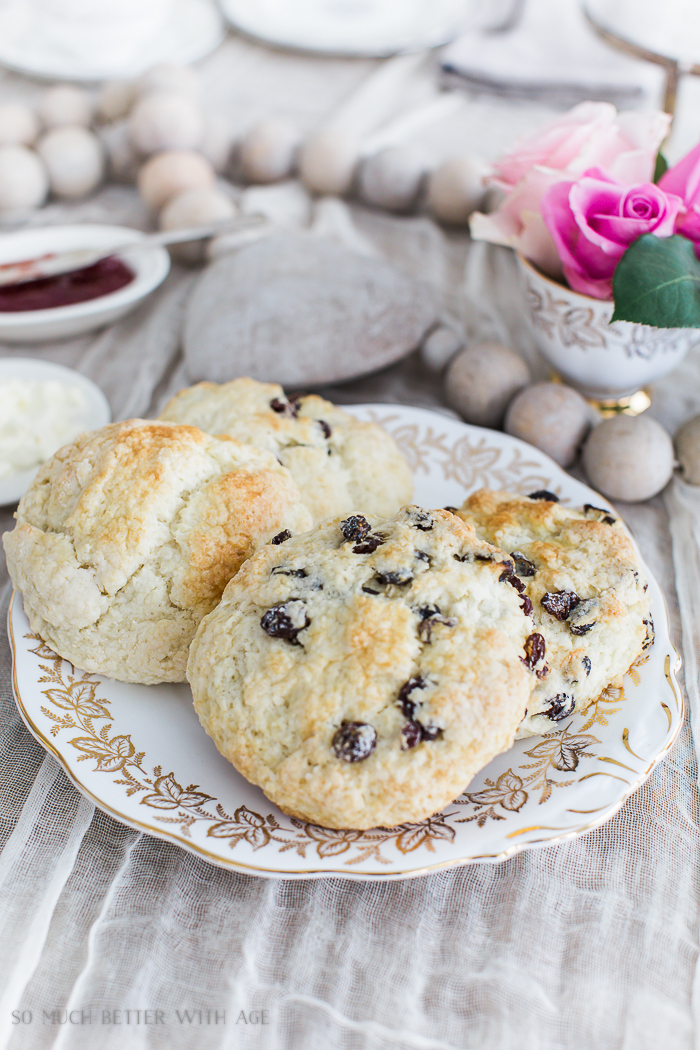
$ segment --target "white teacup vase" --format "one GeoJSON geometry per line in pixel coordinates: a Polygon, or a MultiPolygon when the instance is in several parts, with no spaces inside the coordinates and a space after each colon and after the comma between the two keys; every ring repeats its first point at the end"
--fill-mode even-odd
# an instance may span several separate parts
{"type": "MultiPolygon", "coordinates": [[[[692,345],[700,341],[700,330],[689,328],[662,328],[621,321],[610,324],[614,306],[611,300],[601,300],[574,291],[543,274],[520,254],[516,253],[523,287],[526,312],[538,347],[545,358],[562,378],[589,399],[624,407],[648,384],[666,375],[676,368],[692,345]]],[[[650,402],[641,395],[643,408],[650,402]]]]}

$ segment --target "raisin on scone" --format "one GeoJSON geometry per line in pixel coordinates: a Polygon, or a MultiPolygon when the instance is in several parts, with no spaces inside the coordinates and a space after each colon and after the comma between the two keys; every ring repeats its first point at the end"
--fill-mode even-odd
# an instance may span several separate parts
{"type": "Polygon", "coordinates": [[[212,435],[227,434],[239,440],[271,451],[291,473],[316,524],[327,517],[358,511],[388,518],[412,498],[412,481],[409,469],[392,438],[377,424],[359,421],[346,412],[316,395],[287,396],[280,384],[262,383],[246,377],[220,385],[205,381],[180,392],[165,407],[159,418],[194,425],[212,435]]]}
{"type": "Polygon", "coordinates": [[[638,656],[653,642],[653,628],[646,583],[634,546],[612,513],[587,503],[581,510],[562,506],[553,493],[542,491],[527,497],[484,489],[473,494],[457,513],[464,520],[473,525],[481,538],[502,548],[512,561],[512,581],[530,602],[536,630],[526,649],[525,662],[532,675],[533,689],[526,716],[517,733],[517,738],[549,732],[576,710],[581,711],[595,701],[606,686],[619,680],[638,656]]]}
{"type": "Polygon", "coordinates": [[[510,747],[529,698],[531,673],[523,661],[534,626],[520,593],[510,585],[502,552],[478,538],[474,529],[449,512],[405,507],[389,522],[358,513],[330,520],[305,535],[276,540],[258,552],[229,584],[218,607],[203,620],[191,648],[188,674],[199,719],[223,755],[286,813],[328,827],[367,828],[423,819],[452,801],[487,762],[510,747]]]}
{"type": "Polygon", "coordinates": [[[216,605],[226,584],[256,548],[282,532],[303,532],[312,522],[289,473],[270,453],[228,438],[216,439],[190,426],[130,419],[81,436],[43,465],[20,503],[15,530],[4,535],[8,571],[22,595],[31,627],[59,654],[81,668],[125,681],[147,683],[184,680],[189,644],[202,617],[216,605]]]}

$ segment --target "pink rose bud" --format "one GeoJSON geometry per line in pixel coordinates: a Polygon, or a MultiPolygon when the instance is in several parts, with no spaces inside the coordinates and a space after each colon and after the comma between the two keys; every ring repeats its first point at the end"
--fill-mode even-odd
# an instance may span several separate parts
{"type": "Polygon", "coordinates": [[[574,290],[600,298],[612,298],[612,278],[618,262],[630,244],[646,233],[668,238],[673,232],[682,201],[676,194],[668,194],[652,183],[641,183],[631,187],[619,182],[600,169],[588,169],[578,181],[556,183],[546,192],[542,201],[542,215],[556,245],[567,281],[574,290]]]}

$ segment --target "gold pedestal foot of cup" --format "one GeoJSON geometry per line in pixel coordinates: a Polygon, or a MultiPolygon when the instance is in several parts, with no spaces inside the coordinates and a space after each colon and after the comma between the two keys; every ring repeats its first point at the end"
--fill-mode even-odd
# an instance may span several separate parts
{"type": "MultiPolygon", "coordinates": [[[[643,413],[650,407],[652,399],[650,387],[644,387],[629,395],[617,398],[597,398],[587,396],[583,391],[579,391],[598,414],[605,418],[622,414],[635,416],[643,413]]],[[[566,384],[566,380],[557,372],[551,371],[549,375],[549,382],[566,384]]]]}
{"type": "Polygon", "coordinates": [[[620,415],[627,415],[636,416],[642,414],[650,407],[652,398],[649,388],[643,388],[630,395],[620,398],[601,399],[587,398],[590,405],[604,418],[620,415]]]}

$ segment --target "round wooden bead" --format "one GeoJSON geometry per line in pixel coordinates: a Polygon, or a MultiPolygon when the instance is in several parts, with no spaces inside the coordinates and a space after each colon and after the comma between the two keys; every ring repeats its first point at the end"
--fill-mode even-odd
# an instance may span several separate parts
{"type": "Polygon", "coordinates": [[[129,113],[137,97],[136,85],[131,80],[114,80],[106,83],[101,89],[97,97],[96,108],[97,115],[100,120],[108,123],[125,118],[129,113]]]}
{"type": "Polygon", "coordinates": [[[424,339],[419,351],[421,360],[425,367],[434,372],[441,373],[449,361],[464,347],[464,337],[457,329],[448,325],[440,325],[435,329],[424,339]]]}
{"type": "Polygon", "coordinates": [[[691,485],[700,485],[700,415],[696,415],[687,421],[677,430],[674,441],[676,456],[678,460],[683,479],[691,485]]]}
{"type": "Polygon", "coordinates": [[[447,161],[430,174],[428,179],[427,206],[432,215],[440,221],[454,225],[465,225],[473,212],[478,209],[484,196],[485,189],[481,182],[486,168],[479,160],[466,156],[459,156],[447,161]]]}
{"type": "Polygon", "coordinates": [[[204,114],[203,116],[203,131],[197,149],[211,164],[217,173],[223,173],[229,165],[232,147],[232,134],[228,121],[218,113],[204,114]]]}
{"type": "Polygon", "coordinates": [[[175,63],[162,63],[155,66],[141,77],[136,83],[135,88],[137,95],[142,96],[156,92],[175,92],[189,97],[195,101],[199,100],[202,90],[201,80],[196,70],[189,66],[180,65],[175,63]]]}
{"type": "Polygon", "coordinates": [[[17,103],[8,102],[0,104],[0,146],[9,145],[30,145],[36,140],[39,130],[39,123],[33,111],[28,107],[17,103]]]}
{"type": "Polygon", "coordinates": [[[281,117],[270,117],[259,122],[247,131],[239,142],[239,160],[243,175],[249,182],[265,184],[282,180],[291,175],[294,169],[301,138],[298,128],[292,121],[281,117]]]}
{"type": "Polygon", "coordinates": [[[504,427],[507,433],[526,441],[543,451],[563,467],[569,466],[576,458],[579,448],[591,425],[591,409],[582,396],[570,387],[556,383],[538,383],[526,388],[516,395],[507,410],[504,427]]]}
{"type": "Polygon", "coordinates": [[[340,128],[328,127],[311,135],[301,146],[298,162],[299,171],[301,179],[308,189],[317,194],[342,196],[350,189],[360,153],[360,143],[358,137],[340,128]]]}
{"type": "Polygon", "coordinates": [[[160,210],[170,199],[187,190],[214,186],[215,173],[210,162],[196,152],[184,150],[174,150],[160,153],[149,159],[139,171],[137,182],[139,193],[147,205],[154,210],[160,210]]]}
{"type": "Polygon", "coordinates": [[[0,214],[7,215],[24,212],[39,206],[45,201],[49,187],[49,179],[45,165],[35,152],[22,145],[0,146],[0,214]]]}
{"type": "Polygon", "coordinates": [[[197,147],[202,136],[204,128],[202,114],[197,104],[187,97],[173,92],[159,92],[148,95],[137,102],[128,118],[131,138],[134,145],[142,154],[147,155],[164,150],[183,149],[193,149],[197,147]]]}
{"type": "Polygon", "coordinates": [[[71,85],[58,85],[47,90],[40,99],[38,107],[38,114],[45,127],[49,129],[71,125],[76,125],[87,127],[92,123],[93,105],[90,95],[85,91],[71,85]]]}
{"type": "Polygon", "coordinates": [[[58,127],[44,134],[37,144],[37,151],[44,161],[48,170],[52,192],[58,197],[65,199],[76,199],[91,193],[101,182],[104,174],[105,160],[101,144],[97,136],[86,128],[77,126],[58,127]]]}
{"type": "MultiPolygon", "coordinates": [[[[184,229],[221,221],[232,218],[238,210],[232,200],[215,188],[204,187],[185,191],[170,200],[159,216],[159,228],[163,230],[184,229]]],[[[171,255],[179,261],[190,263],[196,263],[203,260],[207,239],[170,246],[171,255]]]]}
{"type": "Polygon", "coordinates": [[[135,184],[139,168],[142,160],[132,144],[127,123],[122,120],[100,127],[97,132],[106,155],[108,176],[110,180],[120,183],[135,184]]]}
{"type": "Polygon", "coordinates": [[[404,212],[410,210],[415,203],[426,171],[426,162],[421,152],[410,146],[391,146],[364,160],[360,166],[358,174],[358,195],[366,203],[395,212],[404,212]]]}
{"type": "Polygon", "coordinates": [[[673,446],[670,436],[660,424],[645,414],[637,417],[622,415],[607,419],[594,428],[584,446],[582,459],[585,472],[592,485],[610,498],[631,502],[639,502],[649,499],[663,489],[672,475],[674,461],[673,446]]]}
{"type": "Polygon", "coordinates": [[[445,378],[445,395],[448,403],[458,411],[467,422],[480,426],[497,427],[501,425],[506,409],[514,397],[530,380],[529,370],[524,360],[515,352],[499,343],[487,341],[469,346],[451,360],[445,378]]]}

